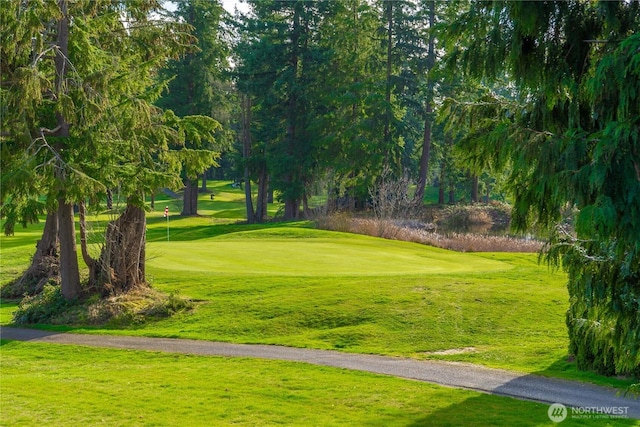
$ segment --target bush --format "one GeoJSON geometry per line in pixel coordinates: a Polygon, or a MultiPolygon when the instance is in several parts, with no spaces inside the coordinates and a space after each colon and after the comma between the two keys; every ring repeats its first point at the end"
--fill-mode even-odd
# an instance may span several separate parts
{"type": "Polygon", "coordinates": [[[138,324],[155,319],[165,318],[182,311],[192,309],[194,305],[190,300],[184,299],[173,293],[169,295],[164,294],[149,288],[135,290],[119,295],[99,300],[87,306],[87,313],[85,322],[92,324],[109,324],[114,326],[119,325],[138,324]]]}
{"type": "Polygon", "coordinates": [[[79,304],[77,300],[70,301],[64,298],[59,286],[45,285],[41,293],[34,296],[28,296],[24,297],[14,315],[14,321],[16,324],[59,323],[66,323],[65,321],[71,313],[78,310],[79,304]]]}
{"type": "Polygon", "coordinates": [[[44,287],[42,293],[32,297],[25,297],[14,314],[14,323],[19,324],[34,324],[38,323],[71,325],[76,324],[103,325],[107,324],[116,325],[140,324],[150,320],[169,317],[174,314],[193,308],[193,302],[179,297],[175,294],[166,295],[149,288],[138,289],[119,295],[101,299],[99,295],[94,295],[81,302],[77,300],[71,301],[66,300],[62,295],[59,287],[49,285],[44,287]]]}

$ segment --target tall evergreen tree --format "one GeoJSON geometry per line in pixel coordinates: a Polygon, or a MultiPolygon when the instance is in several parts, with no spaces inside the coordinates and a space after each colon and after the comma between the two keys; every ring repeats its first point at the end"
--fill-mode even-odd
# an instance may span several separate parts
{"type": "Polygon", "coordinates": [[[495,129],[493,140],[495,151],[510,158],[513,163],[510,180],[515,193],[514,221],[517,228],[527,228],[532,219],[551,227],[557,224],[548,257],[568,271],[570,304],[567,317],[571,351],[581,369],[594,369],[602,373],[640,373],[640,171],[638,129],[640,113],[640,72],[637,65],[640,60],[640,2],[576,1],[521,2],[473,2],[458,21],[450,25],[450,59],[470,74],[486,78],[501,77],[505,71],[513,79],[521,95],[522,107],[509,112],[495,129]],[[559,223],[568,207],[578,209],[573,232],[559,223]]]}
{"type": "Polygon", "coordinates": [[[315,138],[309,125],[313,112],[314,104],[311,98],[311,87],[317,78],[318,62],[322,56],[318,48],[317,31],[326,14],[331,10],[331,4],[324,2],[286,1],[251,1],[252,15],[245,23],[245,44],[239,48],[240,54],[238,68],[239,86],[243,92],[252,96],[254,109],[252,123],[261,124],[263,131],[255,138],[257,143],[265,144],[266,163],[269,170],[270,181],[284,204],[284,218],[289,219],[299,218],[301,204],[306,200],[307,184],[313,180],[314,160],[312,144],[315,138]]]}
{"type": "Polygon", "coordinates": [[[170,152],[170,146],[179,147],[185,137],[210,132],[214,124],[205,118],[181,120],[152,106],[162,87],[154,84],[157,70],[191,44],[192,40],[185,25],[156,17],[164,11],[157,2],[77,1],[60,0],[56,2],[8,2],[2,9],[2,47],[0,51],[2,63],[2,146],[25,151],[22,157],[2,156],[3,201],[10,199],[27,173],[39,184],[32,189],[45,194],[52,213],[57,208],[61,286],[64,297],[75,298],[81,291],[75,234],[73,203],[83,204],[85,198],[97,203],[106,194],[108,188],[118,188],[128,204],[121,217],[107,225],[103,250],[96,260],[82,254],[90,269],[90,285],[105,293],[122,291],[146,284],[144,271],[145,223],[142,194],[172,181],[175,177],[176,156],[170,152]],[[164,43],[154,43],[161,37],[164,43]]]}
{"type": "MultiPolygon", "coordinates": [[[[225,73],[228,68],[229,47],[225,39],[225,10],[217,0],[190,0],[179,2],[174,15],[175,19],[187,23],[193,27],[193,34],[197,39],[197,50],[190,53],[179,59],[171,61],[160,75],[170,80],[166,92],[157,102],[158,107],[171,109],[180,117],[199,115],[211,117],[219,121],[223,120],[229,108],[228,91],[224,87],[226,78],[225,73]]],[[[217,165],[216,160],[223,142],[228,142],[221,128],[214,141],[202,140],[188,140],[182,150],[183,167],[181,172],[184,189],[182,215],[197,215],[198,187],[197,178],[213,165],[217,165]]]]}
{"type": "Polygon", "coordinates": [[[385,73],[383,44],[376,35],[380,27],[380,13],[369,2],[358,0],[333,1],[334,12],[323,28],[321,41],[323,48],[331,53],[320,74],[318,82],[318,98],[323,108],[315,118],[313,125],[322,134],[318,146],[318,157],[320,166],[329,175],[329,205],[336,208],[339,199],[341,207],[364,206],[370,188],[383,170],[385,151],[383,144],[385,105],[385,73]]]}

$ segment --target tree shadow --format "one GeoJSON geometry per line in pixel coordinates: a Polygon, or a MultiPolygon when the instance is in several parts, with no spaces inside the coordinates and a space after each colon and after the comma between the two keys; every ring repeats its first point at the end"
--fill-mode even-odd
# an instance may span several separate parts
{"type": "Polygon", "coordinates": [[[526,401],[495,395],[482,394],[465,400],[434,412],[406,425],[410,427],[435,426],[475,426],[479,427],[488,426],[516,426],[523,427],[546,426],[591,426],[595,425],[602,426],[637,426],[639,422],[635,419],[605,418],[576,418],[569,414],[567,418],[560,423],[553,422],[548,416],[549,404],[530,401],[526,401]]]}
{"type": "Polygon", "coordinates": [[[504,397],[486,394],[476,396],[435,411],[423,418],[418,419],[408,424],[409,427],[434,426],[509,426],[530,427],[549,424],[553,424],[547,416],[548,405],[539,403],[525,401],[504,397]]]}
{"type": "MultiPolygon", "coordinates": [[[[174,224],[169,224],[170,232],[170,241],[189,241],[205,239],[225,235],[241,232],[260,230],[269,228],[286,227],[291,225],[283,222],[275,223],[248,224],[245,222],[240,222],[229,224],[216,224],[196,226],[192,224],[183,226],[180,226],[178,221],[174,221],[174,224]]],[[[167,233],[165,228],[156,226],[147,230],[147,242],[161,242],[167,240],[167,233]]],[[[160,224],[167,220],[163,218],[149,218],[147,221],[148,225],[153,225],[160,224]]]]}

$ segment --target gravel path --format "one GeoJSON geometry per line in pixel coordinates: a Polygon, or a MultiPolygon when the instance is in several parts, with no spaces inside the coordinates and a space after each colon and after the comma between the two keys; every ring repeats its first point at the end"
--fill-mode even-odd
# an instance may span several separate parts
{"type": "Polygon", "coordinates": [[[640,400],[627,397],[617,396],[616,390],[584,383],[550,378],[476,366],[469,364],[435,361],[423,361],[394,357],[354,354],[332,351],[294,348],[278,346],[233,344],[195,340],[60,333],[37,330],[1,327],[0,334],[1,339],[115,348],[230,357],[249,357],[300,362],[382,374],[482,392],[547,403],[560,403],[567,406],[585,408],[621,408],[629,418],[640,419],[640,400]]]}

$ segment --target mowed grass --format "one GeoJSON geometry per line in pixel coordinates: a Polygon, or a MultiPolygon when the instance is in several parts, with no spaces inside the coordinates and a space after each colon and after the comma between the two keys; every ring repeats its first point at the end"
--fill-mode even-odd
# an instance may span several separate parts
{"type": "MultiPolygon", "coordinates": [[[[223,223],[208,216],[184,218],[172,214],[169,221],[170,236],[167,242],[167,223],[156,201],[156,210],[148,215],[147,273],[154,286],[163,292],[172,292],[197,301],[195,310],[160,321],[126,326],[56,328],[96,333],[178,337],[245,343],[259,343],[470,362],[488,366],[625,387],[629,381],[605,378],[577,371],[574,364],[567,361],[567,336],[564,318],[568,302],[565,275],[538,264],[536,254],[458,253],[416,244],[313,229],[309,222],[254,225],[223,223]]],[[[15,237],[2,238],[3,248],[25,261],[33,247],[19,230],[15,237]]],[[[14,308],[5,306],[0,311],[0,321],[7,323],[14,308]]],[[[99,217],[97,222],[104,223],[106,218],[99,217]]]]}
{"type": "MultiPolygon", "coordinates": [[[[2,377],[0,399],[2,410],[2,425],[25,426],[63,425],[72,426],[106,425],[133,426],[293,425],[300,426],[553,426],[547,415],[548,405],[483,394],[367,373],[296,363],[240,358],[206,357],[22,342],[5,342],[2,346],[2,377]]],[[[598,425],[637,425],[634,420],[598,420],[598,425]]],[[[562,424],[570,426],[590,425],[589,420],[568,419],[562,424]]]]}
{"type": "Polygon", "coordinates": [[[276,228],[238,232],[199,241],[174,239],[168,242],[158,242],[150,245],[152,272],[161,269],[188,274],[198,271],[216,275],[265,275],[314,277],[367,276],[384,276],[427,275],[439,273],[453,274],[507,270],[513,267],[509,264],[497,260],[466,254],[454,254],[439,250],[425,250],[425,246],[340,233],[283,226],[276,228]]]}
{"type": "MultiPolygon", "coordinates": [[[[88,333],[180,337],[244,343],[261,343],[470,362],[489,366],[624,387],[631,382],[579,372],[567,359],[567,338],[564,318],[568,303],[564,274],[550,270],[530,254],[461,254],[414,244],[318,230],[306,222],[251,225],[229,223],[242,216],[241,191],[218,182],[213,202],[207,194],[200,196],[202,217],[179,218],[176,202],[158,195],[155,210],[148,213],[147,275],[156,288],[196,300],[196,310],[164,320],[126,326],[52,328],[88,333]],[[170,204],[169,237],[162,210],[170,204]],[[228,210],[220,218],[217,208],[228,210]],[[433,354],[447,349],[450,354],[433,354]]],[[[60,425],[143,425],[551,425],[546,413],[548,406],[362,373],[290,363],[245,359],[226,359],[11,342],[1,346],[2,374],[0,399],[3,425],[60,425]]],[[[0,277],[4,283],[27,267],[43,224],[0,238],[0,277]]],[[[0,323],[8,325],[15,304],[4,302],[0,308],[0,323]]],[[[110,216],[94,216],[96,236],[110,216]]]]}

